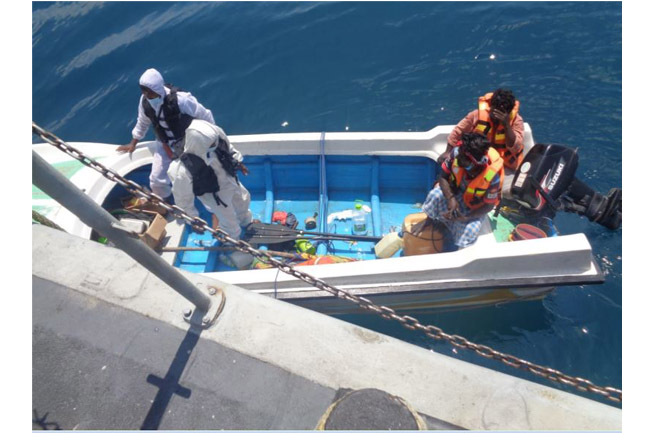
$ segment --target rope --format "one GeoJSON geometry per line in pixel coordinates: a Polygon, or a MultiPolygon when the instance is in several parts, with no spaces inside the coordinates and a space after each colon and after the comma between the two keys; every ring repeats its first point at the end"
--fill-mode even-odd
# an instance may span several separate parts
{"type": "Polygon", "coordinates": [[[277,299],[277,281],[279,276],[280,270],[278,267],[274,281],[274,298],[277,299]]]}
{"type": "Polygon", "coordinates": [[[32,219],[42,225],[46,226],[65,232],[65,230],[38,212],[32,209],[32,219]]]}
{"type": "MultiPolygon", "coordinates": [[[[326,425],[332,413],[341,402],[347,398],[357,393],[364,391],[363,389],[348,392],[329,406],[321,417],[314,430],[326,430],[326,425]]],[[[388,394],[392,398],[396,400],[405,407],[413,418],[419,430],[428,430],[428,427],[425,422],[415,409],[405,400],[398,396],[388,394]]]]}

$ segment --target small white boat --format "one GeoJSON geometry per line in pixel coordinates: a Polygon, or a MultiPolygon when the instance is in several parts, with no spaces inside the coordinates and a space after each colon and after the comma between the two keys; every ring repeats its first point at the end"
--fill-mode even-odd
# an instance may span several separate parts
{"type": "MultiPolygon", "coordinates": [[[[434,183],[439,169],[436,160],[446,147],[446,138],[454,126],[448,125],[421,132],[376,132],[296,133],[230,136],[231,142],[244,156],[251,175],[239,178],[251,193],[251,209],[255,218],[270,224],[273,211],[293,212],[303,230],[303,221],[318,212],[316,231],[341,234],[352,234],[352,224],[349,218],[327,222],[327,216],[354,208],[357,202],[367,210],[367,235],[379,237],[400,229],[405,216],[416,212],[434,183]]],[[[590,244],[584,234],[560,235],[555,233],[545,238],[508,242],[508,235],[516,223],[505,213],[487,215],[478,242],[467,248],[453,252],[402,257],[400,251],[390,258],[376,259],[373,242],[326,241],[318,245],[318,253],[360,260],[342,263],[304,266],[300,269],[337,287],[397,310],[413,312],[434,309],[468,308],[505,302],[542,298],[557,286],[603,283],[604,275],[594,258],[590,244]]],[[[197,251],[163,252],[163,257],[175,266],[280,299],[330,314],[358,312],[358,307],[274,269],[236,270],[219,261],[219,251],[197,251]]],[[[117,208],[126,191],[49,144],[35,144],[33,149],[107,210],[117,208]]],[[[121,175],[147,186],[153,142],[144,142],[130,155],[117,154],[115,145],[88,143],[68,143],[121,175]]],[[[87,239],[97,239],[97,233],[33,186],[33,208],[68,232],[87,239]]],[[[184,224],[168,222],[164,247],[189,247],[212,246],[210,234],[187,233],[184,224]]],[[[530,126],[525,124],[525,149],[530,150],[534,144],[530,126]]]]}

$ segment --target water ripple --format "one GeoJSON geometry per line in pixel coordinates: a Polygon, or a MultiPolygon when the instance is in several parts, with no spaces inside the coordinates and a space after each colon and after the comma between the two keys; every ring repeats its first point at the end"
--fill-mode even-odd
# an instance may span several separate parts
{"type": "Polygon", "coordinates": [[[64,117],[46,126],[49,129],[55,131],[63,126],[79,112],[89,112],[100,104],[103,98],[115,91],[124,83],[128,81],[127,75],[123,75],[108,87],[102,88],[78,102],[68,111],[64,117]]]}
{"type": "Polygon", "coordinates": [[[69,22],[70,20],[87,14],[92,10],[102,8],[105,4],[102,2],[75,2],[63,4],[56,3],[49,7],[37,10],[32,13],[32,36],[34,39],[34,45],[40,39],[39,32],[44,25],[53,20],[53,26],[51,30],[53,32],[69,22]]]}
{"type": "Polygon", "coordinates": [[[59,67],[56,71],[62,78],[77,69],[87,67],[98,59],[107,55],[120,48],[125,47],[147,37],[162,28],[177,25],[183,21],[197,16],[202,10],[215,6],[209,3],[189,3],[186,5],[172,7],[161,13],[154,12],[144,17],[138,22],[119,33],[110,35],[102,40],[94,46],[82,52],[71,60],[67,65],[59,67]]]}
{"type": "MultiPolygon", "coordinates": [[[[327,5],[327,2],[310,2],[306,3],[294,3],[290,9],[281,11],[273,10],[273,13],[269,14],[268,16],[269,20],[278,21],[290,18],[305,14],[321,6],[327,5]]],[[[259,11],[254,11],[257,13],[259,11]]]]}

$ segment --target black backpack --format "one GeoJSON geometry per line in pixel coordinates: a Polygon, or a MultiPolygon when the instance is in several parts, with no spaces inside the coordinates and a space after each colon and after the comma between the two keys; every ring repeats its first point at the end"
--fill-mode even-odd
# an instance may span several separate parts
{"type": "Polygon", "coordinates": [[[189,153],[183,153],[180,157],[181,162],[183,163],[190,173],[193,181],[192,186],[194,195],[198,197],[199,196],[208,193],[212,193],[217,205],[222,205],[227,208],[227,204],[220,199],[217,194],[220,189],[217,177],[214,171],[210,166],[206,165],[203,159],[196,155],[189,153]]]}

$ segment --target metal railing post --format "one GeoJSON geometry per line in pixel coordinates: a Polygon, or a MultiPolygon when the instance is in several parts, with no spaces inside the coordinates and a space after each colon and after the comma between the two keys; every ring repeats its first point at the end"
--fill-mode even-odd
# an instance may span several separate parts
{"type": "Polygon", "coordinates": [[[74,214],[85,224],[91,227],[104,236],[108,238],[118,247],[197,307],[198,312],[207,313],[211,306],[211,300],[209,296],[203,293],[178,271],[144,243],[130,234],[119,228],[119,221],[79,189],[36,153],[32,150],[32,178],[33,184],[74,214]]]}

